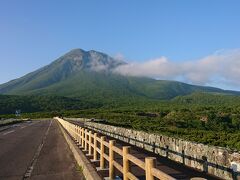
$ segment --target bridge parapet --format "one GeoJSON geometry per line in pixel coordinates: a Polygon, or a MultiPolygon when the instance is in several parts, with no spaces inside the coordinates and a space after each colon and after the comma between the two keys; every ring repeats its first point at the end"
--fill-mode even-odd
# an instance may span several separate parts
{"type": "Polygon", "coordinates": [[[154,180],[155,178],[163,180],[174,180],[176,179],[156,168],[156,161],[155,163],[156,158],[152,157],[146,157],[144,162],[128,152],[130,151],[131,146],[125,146],[121,149],[115,145],[115,140],[106,141],[104,136],[99,137],[97,133],[93,134],[91,130],[84,128],[57,117],[55,118],[77,143],[82,147],[86,153],[87,151],[89,156],[93,155],[93,161],[100,161],[100,165],[99,169],[103,171],[106,167],[106,161],[108,162],[109,170],[109,179],[115,179],[114,174],[115,169],[121,172],[124,180],[138,180],[137,175],[131,172],[130,163],[134,164],[145,171],[146,180],[154,180]],[[119,154],[122,158],[122,163],[115,162],[114,154],[119,154]],[[108,153],[105,152],[107,148],[108,153]]]}
{"type": "Polygon", "coordinates": [[[85,127],[126,142],[149,151],[160,155],[181,163],[187,166],[198,169],[205,172],[219,177],[225,179],[233,179],[240,180],[240,153],[232,151],[226,148],[216,147],[188,141],[182,139],[170,137],[163,135],[153,134],[135,130],[118,127],[87,121],[85,123],[85,127]]]}

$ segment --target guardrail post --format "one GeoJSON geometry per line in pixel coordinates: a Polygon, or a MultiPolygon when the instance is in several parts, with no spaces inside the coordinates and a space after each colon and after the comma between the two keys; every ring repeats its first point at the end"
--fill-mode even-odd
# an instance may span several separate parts
{"type": "Polygon", "coordinates": [[[78,140],[80,139],[79,132],[79,126],[77,126],[77,139],[78,145],[80,141],[78,140]]]}
{"type": "Polygon", "coordinates": [[[156,167],[156,158],[152,157],[146,157],[145,160],[145,168],[146,180],[154,180],[154,176],[152,174],[151,169],[156,167]]]}
{"type": "Polygon", "coordinates": [[[88,147],[89,151],[88,154],[91,155],[92,155],[92,145],[91,147],[92,141],[92,131],[89,131],[89,136],[88,145],[89,149],[88,147]]]}
{"type": "Polygon", "coordinates": [[[81,127],[79,127],[79,145],[81,145],[81,127]]]}
{"type": "Polygon", "coordinates": [[[106,137],[105,136],[101,136],[101,142],[100,153],[101,151],[100,156],[100,169],[104,169],[105,164],[104,157],[104,153],[105,147],[103,143],[105,141],[106,137]]]}
{"type": "Polygon", "coordinates": [[[81,127],[79,127],[79,145],[81,145],[81,127]]]}
{"type": "Polygon", "coordinates": [[[79,144],[79,127],[77,125],[76,131],[77,135],[76,133],[77,140],[76,138],[77,141],[77,144],[79,144]]]}
{"type": "Polygon", "coordinates": [[[79,127],[79,145],[81,145],[81,127],[79,127]]]}
{"type": "Polygon", "coordinates": [[[75,142],[77,139],[77,127],[78,126],[74,125],[74,136],[75,142]]]}
{"type": "Polygon", "coordinates": [[[84,148],[85,146],[84,151],[87,151],[87,135],[88,137],[87,133],[88,133],[87,129],[85,129],[85,143],[84,148]]]}
{"type": "Polygon", "coordinates": [[[69,132],[72,138],[72,126],[73,125],[69,124],[69,132]]]}
{"type": "Polygon", "coordinates": [[[71,128],[72,138],[75,139],[75,135],[74,137],[75,133],[74,135],[75,130],[74,132],[75,125],[71,124],[71,128]]]}
{"type": "Polygon", "coordinates": [[[130,146],[124,146],[123,149],[123,178],[124,180],[128,180],[129,179],[127,175],[127,173],[128,173],[130,168],[129,167],[129,161],[127,157],[127,155],[128,155],[130,150],[130,146]]]}
{"type": "Polygon", "coordinates": [[[81,128],[81,147],[83,147],[84,134],[84,130],[83,129],[85,128],[81,128]]]}
{"type": "Polygon", "coordinates": [[[75,136],[74,129],[74,125],[71,125],[71,129],[72,137],[75,141],[75,137],[74,134],[75,136]]]}
{"type": "Polygon", "coordinates": [[[110,180],[114,180],[115,179],[114,164],[113,166],[114,160],[114,153],[113,148],[115,144],[116,141],[114,140],[110,140],[109,143],[109,178],[110,180]]]}
{"type": "Polygon", "coordinates": [[[76,139],[78,143],[78,126],[76,126],[76,139]]]}
{"type": "Polygon", "coordinates": [[[85,134],[85,130],[86,129],[82,128],[82,148],[84,148],[84,144],[85,134]]]}
{"type": "Polygon", "coordinates": [[[94,133],[94,151],[93,160],[96,161],[97,159],[97,133],[94,133]]]}

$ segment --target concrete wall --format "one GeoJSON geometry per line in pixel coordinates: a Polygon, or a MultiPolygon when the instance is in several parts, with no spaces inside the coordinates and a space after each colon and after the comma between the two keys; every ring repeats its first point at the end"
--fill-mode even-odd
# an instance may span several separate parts
{"type": "Polygon", "coordinates": [[[90,122],[86,122],[84,126],[115,138],[129,143],[168,158],[175,161],[183,163],[184,165],[192,167],[209,173],[224,179],[235,179],[240,180],[240,152],[233,152],[227,149],[218,147],[203,145],[203,144],[191,142],[180,139],[169,137],[163,135],[159,135],[147,133],[141,131],[137,131],[129,129],[117,127],[96,123],[90,122]]]}
{"type": "Polygon", "coordinates": [[[83,118],[70,118],[64,117],[65,120],[75,121],[86,122],[84,121],[89,121],[89,119],[83,118]]]}

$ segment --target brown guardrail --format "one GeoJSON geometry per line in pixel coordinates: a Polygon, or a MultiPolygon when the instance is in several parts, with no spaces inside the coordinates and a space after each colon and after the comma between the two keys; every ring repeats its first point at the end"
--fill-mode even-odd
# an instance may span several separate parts
{"type": "Polygon", "coordinates": [[[88,152],[88,155],[92,155],[94,161],[100,160],[100,169],[105,169],[105,161],[108,161],[109,165],[109,179],[114,179],[115,168],[119,170],[123,175],[123,180],[138,180],[137,176],[132,173],[130,166],[130,162],[136,165],[145,171],[146,180],[154,180],[155,178],[163,180],[174,180],[176,179],[156,168],[156,157],[146,157],[144,162],[130,153],[130,146],[125,146],[121,149],[115,146],[115,140],[110,140],[108,143],[105,136],[98,137],[98,133],[94,133],[90,130],[81,127],[59,118],[56,118],[59,122],[64,128],[72,137],[72,138],[78,142],[80,146],[84,149],[84,151],[88,152]],[[123,165],[119,164],[115,159],[115,153],[120,155],[122,158],[123,165]],[[108,154],[105,154],[106,147],[108,150],[108,154]],[[98,148],[98,143],[100,144],[100,148],[98,148]],[[98,154],[100,158],[98,160],[98,154]]]}

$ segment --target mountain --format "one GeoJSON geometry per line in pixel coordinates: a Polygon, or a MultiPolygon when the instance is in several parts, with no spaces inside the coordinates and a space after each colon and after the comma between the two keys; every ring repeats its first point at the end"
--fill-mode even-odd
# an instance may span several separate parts
{"type": "Polygon", "coordinates": [[[239,92],[231,91],[225,91],[217,88],[191,85],[179,82],[173,81],[157,80],[145,77],[137,77],[125,76],[113,73],[114,68],[127,63],[115,59],[103,53],[91,50],[92,51],[85,51],[81,49],[74,49],[56,60],[52,63],[46,66],[28,74],[18,79],[13,80],[4,84],[0,85],[0,94],[17,95],[33,95],[62,96],[74,98],[77,97],[78,99],[92,101],[102,101],[107,102],[122,99],[170,99],[182,95],[187,95],[196,92],[207,92],[239,95],[239,92]]]}
{"type": "Polygon", "coordinates": [[[104,70],[104,68],[109,70],[124,62],[117,61],[110,57],[104,54],[93,51],[86,52],[80,49],[75,49],[66,54],[55,61],[49,65],[46,66],[24,76],[18,79],[13,80],[0,86],[0,93],[7,94],[20,94],[28,92],[37,89],[41,89],[66,80],[74,76],[79,72],[86,70],[91,71],[89,70],[99,71],[104,70]]]}

